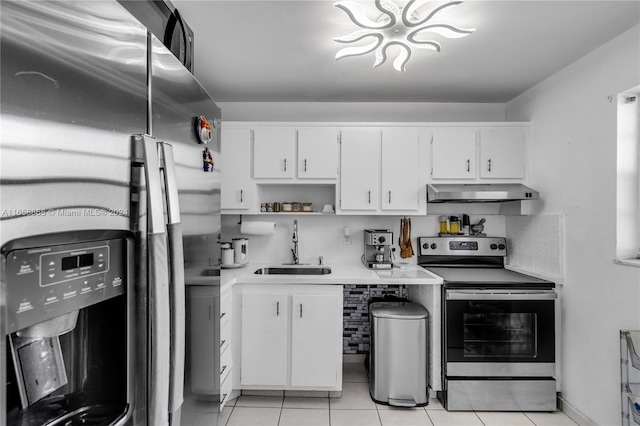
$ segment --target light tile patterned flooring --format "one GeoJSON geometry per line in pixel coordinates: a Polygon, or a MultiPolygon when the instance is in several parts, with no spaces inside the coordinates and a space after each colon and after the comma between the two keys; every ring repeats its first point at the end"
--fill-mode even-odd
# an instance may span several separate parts
{"type": "Polygon", "coordinates": [[[437,399],[430,399],[427,407],[409,408],[395,408],[374,403],[369,396],[368,379],[362,362],[344,364],[343,377],[343,390],[341,398],[309,397],[242,396],[230,402],[225,406],[217,424],[211,403],[187,400],[183,409],[182,426],[375,426],[404,426],[409,425],[438,426],[576,426],[574,422],[562,412],[547,413],[511,412],[447,412],[437,399]]]}

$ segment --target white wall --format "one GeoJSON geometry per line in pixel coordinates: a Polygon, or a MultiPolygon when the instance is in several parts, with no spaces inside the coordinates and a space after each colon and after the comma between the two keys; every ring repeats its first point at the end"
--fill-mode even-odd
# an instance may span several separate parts
{"type": "Polygon", "coordinates": [[[363,102],[343,103],[319,102],[218,102],[223,112],[223,121],[272,121],[313,122],[317,121],[332,122],[418,122],[479,121],[505,121],[505,105],[501,103],[492,104],[482,103],[421,103],[363,102]]]}
{"type": "MultiPolygon", "coordinates": [[[[240,235],[239,215],[223,215],[222,221],[224,242],[236,237],[249,237],[249,256],[251,262],[283,263],[292,261],[291,249],[292,228],[294,218],[298,220],[300,261],[304,263],[317,263],[317,256],[323,256],[325,264],[330,265],[336,263],[358,263],[364,252],[364,229],[389,229],[393,231],[397,260],[415,264],[418,251],[416,238],[420,236],[432,236],[438,234],[438,215],[430,216],[412,217],[412,242],[415,254],[413,258],[404,260],[399,257],[400,250],[398,244],[400,216],[374,216],[312,215],[307,217],[302,214],[294,215],[282,214],[278,215],[251,216],[243,215],[242,220],[276,221],[275,235],[264,236],[240,235]],[[343,245],[343,230],[345,226],[350,228],[352,245],[343,245]]],[[[472,224],[485,217],[485,232],[490,235],[505,236],[505,216],[495,215],[471,215],[470,217],[472,224]]]]}
{"type": "Polygon", "coordinates": [[[544,201],[541,213],[564,214],[565,254],[562,318],[562,390],[565,401],[599,425],[620,425],[620,394],[619,329],[640,329],[640,269],[612,263],[616,253],[616,94],[640,83],[640,26],[636,26],[506,104],[507,119],[511,121],[531,121],[531,185],[541,192],[544,201]]]}

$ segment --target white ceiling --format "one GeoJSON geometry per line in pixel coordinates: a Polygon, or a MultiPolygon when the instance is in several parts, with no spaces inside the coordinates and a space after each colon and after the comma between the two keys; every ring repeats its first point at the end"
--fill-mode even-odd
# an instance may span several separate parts
{"type": "MultiPolygon", "coordinates": [[[[442,45],[442,51],[415,50],[404,73],[392,69],[394,54],[380,67],[373,69],[374,53],[334,60],[335,53],[346,45],[333,41],[333,37],[342,36],[358,30],[345,13],[326,0],[254,1],[172,0],[195,34],[195,75],[217,102],[478,102],[501,103],[509,100],[640,22],[640,0],[616,1],[497,1],[469,0],[446,11],[446,22],[464,28],[475,28],[476,32],[464,38],[450,39],[434,36],[442,45]]],[[[379,14],[371,1],[363,3],[374,20],[379,14]]],[[[407,0],[395,0],[402,7],[407,0]]]]}

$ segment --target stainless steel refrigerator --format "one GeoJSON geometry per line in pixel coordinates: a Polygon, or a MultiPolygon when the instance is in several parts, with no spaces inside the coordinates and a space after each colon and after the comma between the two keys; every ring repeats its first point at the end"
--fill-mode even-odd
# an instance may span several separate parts
{"type": "MultiPolygon", "coordinates": [[[[219,263],[220,201],[220,110],[187,69],[116,0],[93,1],[1,1],[0,202],[0,246],[2,250],[2,276],[0,290],[0,424],[18,425],[59,421],[65,424],[90,420],[100,424],[179,424],[184,391],[186,342],[184,269],[202,265],[215,268],[219,263]],[[42,356],[42,363],[28,363],[36,352],[42,356]],[[106,266],[99,257],[108,256],[106,266]]],[[[211,275],[214,288],[218,277],[211,275]]]]}

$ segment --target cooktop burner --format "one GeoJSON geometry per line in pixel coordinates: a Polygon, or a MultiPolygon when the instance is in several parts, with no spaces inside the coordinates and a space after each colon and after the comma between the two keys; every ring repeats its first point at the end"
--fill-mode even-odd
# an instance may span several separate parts
{"type": "Polygon", "coordinates": [[[546,287],[551,289],[556,285],[551,282],[507,269],[504,267],[507,254],[507,238],[499,237],[454,236],[456,237],[418,237],[419,248],[418,265],[438,275],[444,279],[446,287],[458,286],[462,287],[475,285],[484,287],[495,286],[499,287],[512,285],[520,287],[527,286],[534,288],[546,287]]]}
{"type": "Polygon", "coordinates": [[[470,286],[476,284],[485,286],[486,285],[524,285],[529,284],[535,286],[553,287],[555,283],[503,268],[469,268],[447,267],[432,267],[425,265],[421,265],[426,269],[445,279],[445,285],[450,284],[462,284],[470,286]]]}

